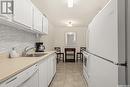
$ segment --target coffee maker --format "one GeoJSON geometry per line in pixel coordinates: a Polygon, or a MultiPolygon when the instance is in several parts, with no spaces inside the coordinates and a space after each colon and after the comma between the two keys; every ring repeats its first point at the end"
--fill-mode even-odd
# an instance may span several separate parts
{"type": "Polygon", "coordinates": [[[36,51],[37,52],[44,52],[45,50],[45,45],[44,47],[43,42],[37,42],[35,43],[36,51]]]}

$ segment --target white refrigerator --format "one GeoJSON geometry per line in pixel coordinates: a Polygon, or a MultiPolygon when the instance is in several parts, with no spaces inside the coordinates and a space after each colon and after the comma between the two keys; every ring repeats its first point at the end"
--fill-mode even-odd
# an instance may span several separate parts
{"type": "Polygon", "coordinates": [[[88,83],[89,87],[122,87],[122,85],[126,85],[127,83],[127,66],[126,62],[127,60],[125,56],[125,0],[110,0],[106,6],[97,14],[89,25],[88,30],[89,28],[89,45],[87,53],[89,55],[88,60],[87,69],[88,77],[88,83]]]}

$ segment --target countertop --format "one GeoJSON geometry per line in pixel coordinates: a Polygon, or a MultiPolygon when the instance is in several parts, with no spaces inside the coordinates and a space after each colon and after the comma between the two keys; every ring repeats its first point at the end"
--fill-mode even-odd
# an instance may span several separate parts
{"type": "Polygon", "coordinates": [[[45,59],[50,55],[54,53],[56,51],[52,51],[48,52],[44,52],[48,54],[45,55],[40,57],[25,57],[11,58],[12,59],[9,58],[0,56],[0,83],[1,83],[14,76],[26,69],[35,64],[39,62],[44,59],[45,59]]]}

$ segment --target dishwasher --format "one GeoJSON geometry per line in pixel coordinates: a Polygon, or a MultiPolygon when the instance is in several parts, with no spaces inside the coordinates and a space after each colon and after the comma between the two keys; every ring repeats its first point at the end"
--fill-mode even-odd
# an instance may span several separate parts
{"type": "Polygon", "coordinates": [[[38,67],[36,64],[34,65],[20,73],[14,76],[1,84],[0,83],[0,87],[38,87],[38,67]]]}
{"type": "Polygon", "coordinates": [[[33,73],[27,80],[26,80],[19,86],[17,87],[38,87],[38,70],[34,72],[33,73]]]}

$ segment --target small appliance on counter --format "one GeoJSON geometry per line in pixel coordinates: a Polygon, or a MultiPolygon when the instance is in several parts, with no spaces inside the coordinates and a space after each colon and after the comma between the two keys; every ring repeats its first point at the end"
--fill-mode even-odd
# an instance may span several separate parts
{"type": "Polygon", "coordinates": [[[36,51],[37,52],[44,52],[45,50],[45,45],[44,47],[43,42],[37,42],[35,43],[36,51]]]}
{"type": "Polygon", "coordinates": [[[15,48],[12,48],[9,54],[9,58],[14,58],[19,57],[19,55],[16,51],[15,48]]]}

